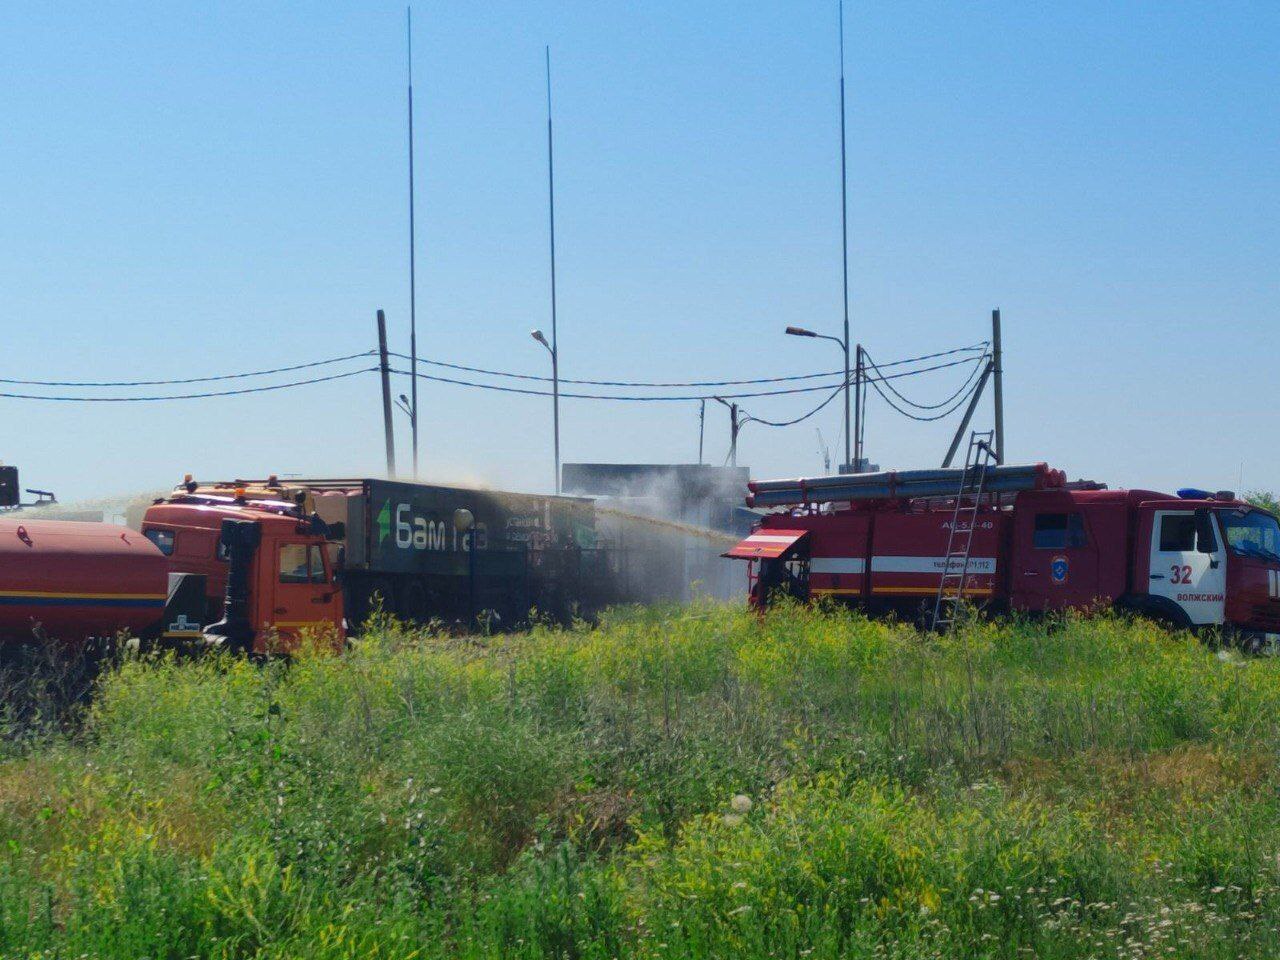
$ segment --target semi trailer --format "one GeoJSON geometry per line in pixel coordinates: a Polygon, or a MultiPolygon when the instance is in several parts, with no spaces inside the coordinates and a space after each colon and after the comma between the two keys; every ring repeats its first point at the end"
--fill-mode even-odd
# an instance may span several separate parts
{"type": "Polygon", "coordinates": [[[1233,492],[1185,488],[1173,494],[1141,489],[1112,489],[1092,481],[1068,482],[1064,473],[1042,464],[986,467],[979,487],[971,470],[918,470],[749,483],[748,505],[772,509],[749,536],[724,555],[747,560],[751,602],[763,606],[784,592],[801,599],[828,598],[865,609],[930,622],[947,592],[994,611],[1041,612],[1106,605],[1146,615],[1182,629],[1220,628],[1250,647],[1280,639],[1280,524],[1276,517],[1237,498],[1233,492]]]}
{"type": "Polygon", "coordinates": [[[570,617],[578,610],[596,609],[617,599],[610,570],[618,562],[597,540],[592,500],[375,479],[279,479],[274,476],[258,481],[186,482],[145,512],[141,531],[174,555],[190,557],[207,577],[210,603],[219,604],[227,570],[215,548],[218,535],[215,518],[238,503],[250,509],[282,503],[302,516],[315,517],[327,532],[325,548],[330,575],[339,579],[348,624],[362,624],[379,602],[384,611],[411,622],[466,620],[480,610],[511,624],[535,610],[554,618],[570,617]],[[459,529],[460,510],[470,517],[470,529],[459,529]]]}

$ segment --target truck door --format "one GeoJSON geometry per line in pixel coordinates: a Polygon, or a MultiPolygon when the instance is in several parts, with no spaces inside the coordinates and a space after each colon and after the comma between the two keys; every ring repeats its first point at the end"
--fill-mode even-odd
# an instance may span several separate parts
{"type": "Polygon", "coordinates": [[[1043,494],[1021,501],[1016,512],[1014,539],[1015,561],[1011,569],[1011,600],[1014,608],[1035,611],[1087,606],[1098,597],[1098,547],[1081,508],[1067,493],[1043,494]]]}
{"type": "Polygon", "coordinates": [[[1168,598],[1182,608],[1194,626],[1223,623],[1226,576],[1222,545],[1211,513],[1206,511],[1198,523],[1195,510],[1157,509],[1150,513],[1152,524],[1150,541],[1149,594],[1168,598]]]}
{"type": "Polygon", "coordinates": [[[269,626],[273,626],[287,647],[295,644],[301,631],[309,627],[321,632],[326,626],[338,628],[341,622],[340,601],[329,570],[324,544],[315,543],[282,541],[275,545],[273,596],[269,626]]]}

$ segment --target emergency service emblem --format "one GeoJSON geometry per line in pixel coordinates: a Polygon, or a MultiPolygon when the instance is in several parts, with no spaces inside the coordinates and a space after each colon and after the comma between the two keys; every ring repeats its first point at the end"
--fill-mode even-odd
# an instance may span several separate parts
{"type": "Polygon", "coordinates": [[[1069,570],[1069,559],[1065,556],[1060,555],[1055,557],[1051,560],[1050,569],[1050,573],[1053,583],[1057,585],[1063,585],[1067,582],[1069,570]]]}

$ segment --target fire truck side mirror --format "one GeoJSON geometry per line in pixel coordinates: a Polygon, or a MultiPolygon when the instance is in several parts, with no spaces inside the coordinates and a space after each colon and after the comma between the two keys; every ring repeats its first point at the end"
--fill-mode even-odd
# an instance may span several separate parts
{"type": "Polygon", "coordinates": [[[1217,550],[1217,538],[1215,534],[1211,511],[1206,508],[1198,508],[1194,513],[1196,534],[1197,551],[1206,554],[1215,554],[1217,550]]]}

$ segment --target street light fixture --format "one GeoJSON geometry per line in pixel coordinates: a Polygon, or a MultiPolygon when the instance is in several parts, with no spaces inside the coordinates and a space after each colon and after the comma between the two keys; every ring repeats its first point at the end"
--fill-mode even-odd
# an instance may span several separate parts
{"type": "Polygon", "coordinates": [[[558,352],[556,346],[548,340],[540,329],[535,329],[530,332],[532,338],[546,348],[551,357],[552,365],[553,397],[553,425],[554,447],[555,477],[555,492],[558,496],[561,491],[559,410],[558,352]]]}
{"type": "MultiPolygon", "coordinates": [[[[850,389],[851,385],[850,366],[850,346],[848,340],[847,323],[844,338],[821,334],[806,328],[791,326],[786,327],[784,332],[788,335],[829,340],[838,344],[842,350],[844,362],[844,407],[845,461],[856,472],[859,468],[856,461],[860,458],[860,448],[858,458],[854,458],[851,427],[851,408],[850,389]]],[[[859,420],[861,400],[861,345],[857,346],[857,356],[859,420]]],[[[862,443],[859,436],[859,449],[862,443]]]]}
{"type": "Polygon", "coordinates": [[[406,414],[410,421],[411,427],[416,426],[416,417],[415,410],[410,399],[403,393],[398,396],[396,404],[399,409],[406,414]]]}

